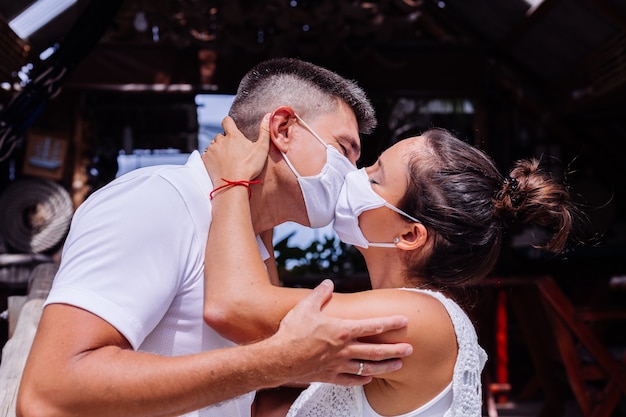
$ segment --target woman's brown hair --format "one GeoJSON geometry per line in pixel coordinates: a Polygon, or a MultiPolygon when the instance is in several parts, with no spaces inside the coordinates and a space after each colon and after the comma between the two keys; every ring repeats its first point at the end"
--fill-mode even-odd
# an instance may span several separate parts
{"type": "Polygon", "coordinates": [[[552,237],[542,248],[555,253],[563,251],[573,226],[573,219],[577,210],[571,199],[568,189],[535,159],[517,161],[508,175],[504,176],[499,172],[494,163],[484,152],[456,138],[445,129],[432,129],[421,134],[425,141],[424,151],[411,155],[409,162],[409,186],[398,207],[422,221],[428,230],[432,248],[428,257],[408,256],[408,276],[427,281],[435,287],[448,287],[461,285],[485,277],[493,268],[499,255],[503,237],[503,231],[510,222],[534,224],[551,229],[552,237]]]}

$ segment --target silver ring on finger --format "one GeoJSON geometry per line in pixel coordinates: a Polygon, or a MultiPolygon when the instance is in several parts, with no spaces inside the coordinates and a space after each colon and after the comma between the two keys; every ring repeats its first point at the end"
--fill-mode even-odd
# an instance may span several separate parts
{"type": "Polygon", "coordinates": [[[357,376],[361,376],[363,372],[364,368],[364,364],[363,362],[359,362],[359,366],[358,371],[356,374],[357,376]]]}

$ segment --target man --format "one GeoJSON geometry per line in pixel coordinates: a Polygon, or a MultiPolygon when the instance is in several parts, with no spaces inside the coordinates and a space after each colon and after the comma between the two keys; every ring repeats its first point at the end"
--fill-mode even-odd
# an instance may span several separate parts
{"type": "MultiPolygon", "coordinates": [[[[211,195],[231,185],[223,179],[209,177],[199,153],[194,152],[184,166],[151,167],[131,172],[93,194],[77,211],[63,251],[61,265],[45,307],[20,388],[18,414],[24,416],[60,415],[121,416],[178,415],[200,409],[189,415],[210,416],[248,416],[254,390],[295,381],[328,380],[354,384],[368,382],[346,374],[370,375],[398,368],[400,361],[370,362],[365,372],[359,362],[402,357],[411,349],[406,344],[369,346],[354,341],[358,336],[404,326],[403,317],[360,323],[330,321],[319,312],[327,297],[328,285],[319,289],[317,295],[295,311],[275,336],[257,344],[235,347],[204,322],[203,312],[205,247],[211,221],[211,195]]],[[[271,113],[274,142],[262,184],[253,185],[255,226],[260,234],[289,219],[314,228],[330,223],[346,166],[355,164],[360,152],[359,127],[366,132],[374,126],[373,110],[360,88],[331,72],[298,60],[285,59],[263,62],[244,77],[230,113],[247,137],[256,137],[263,115],[271,113]],[[311,133],[296,118],[296,111],[329,141],[326,153],[313,153],[311,133]]],[[[267,259],[271,260],[269,245],[259,244],[267,259]]],[[[208,307],[206,317],[210,323],[213,312],[208,307]]]]}

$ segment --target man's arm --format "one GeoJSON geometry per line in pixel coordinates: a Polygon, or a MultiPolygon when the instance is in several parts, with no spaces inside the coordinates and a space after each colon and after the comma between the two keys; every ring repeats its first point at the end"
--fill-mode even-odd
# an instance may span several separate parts
{"type": "MultiPolygon", "coordinates": [[[[131,350],[129,344],[120,333],[105,321],[88,312],[68,305],[52,304],[45,308],[26,366],[18,395],[17,415],[21,417],[83,415],[94,416],[173,416],[204,407],[254,390],[276,386],[295,380],[317,380],[347,384],[360,384],[369,381],[369,377],[355,377],[358,364],[351,359],[370,352],[370,346],[353,341],[357,338],[406,326],[406,320],[399,318],[353,321],[333,319],[321,313],[321,309],[331,296],[332,284],[322,285],[288,314],[275,335],[258,343],[185,356],[167,357],[131,350]]],[[[378,371],[392,371],[399,367],[399,361],[377,363],[378,371]]],[[[397,358],[406,355],[410,346],[399,344],[395,346],[397,358]]],[[[385,354],[392,354],[389,346],[385,354]]]]}

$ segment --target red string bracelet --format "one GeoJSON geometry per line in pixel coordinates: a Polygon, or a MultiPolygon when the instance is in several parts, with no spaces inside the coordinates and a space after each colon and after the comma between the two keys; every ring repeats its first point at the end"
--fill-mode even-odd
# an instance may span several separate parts
{"type": "Polygon", "coordinates": [[[244,186],[248,189],[249,199],[251,198],[252,194],[251,185],[261,183],[261,180],[257,180],[247,181],[248,180],[231,181],[224,178],[221,178],[221,180],[227,183],[218,187],[211,191],[209,195],[210,199],[213,199],[215,193],[226,188],[233,186],[244,186]]]}

